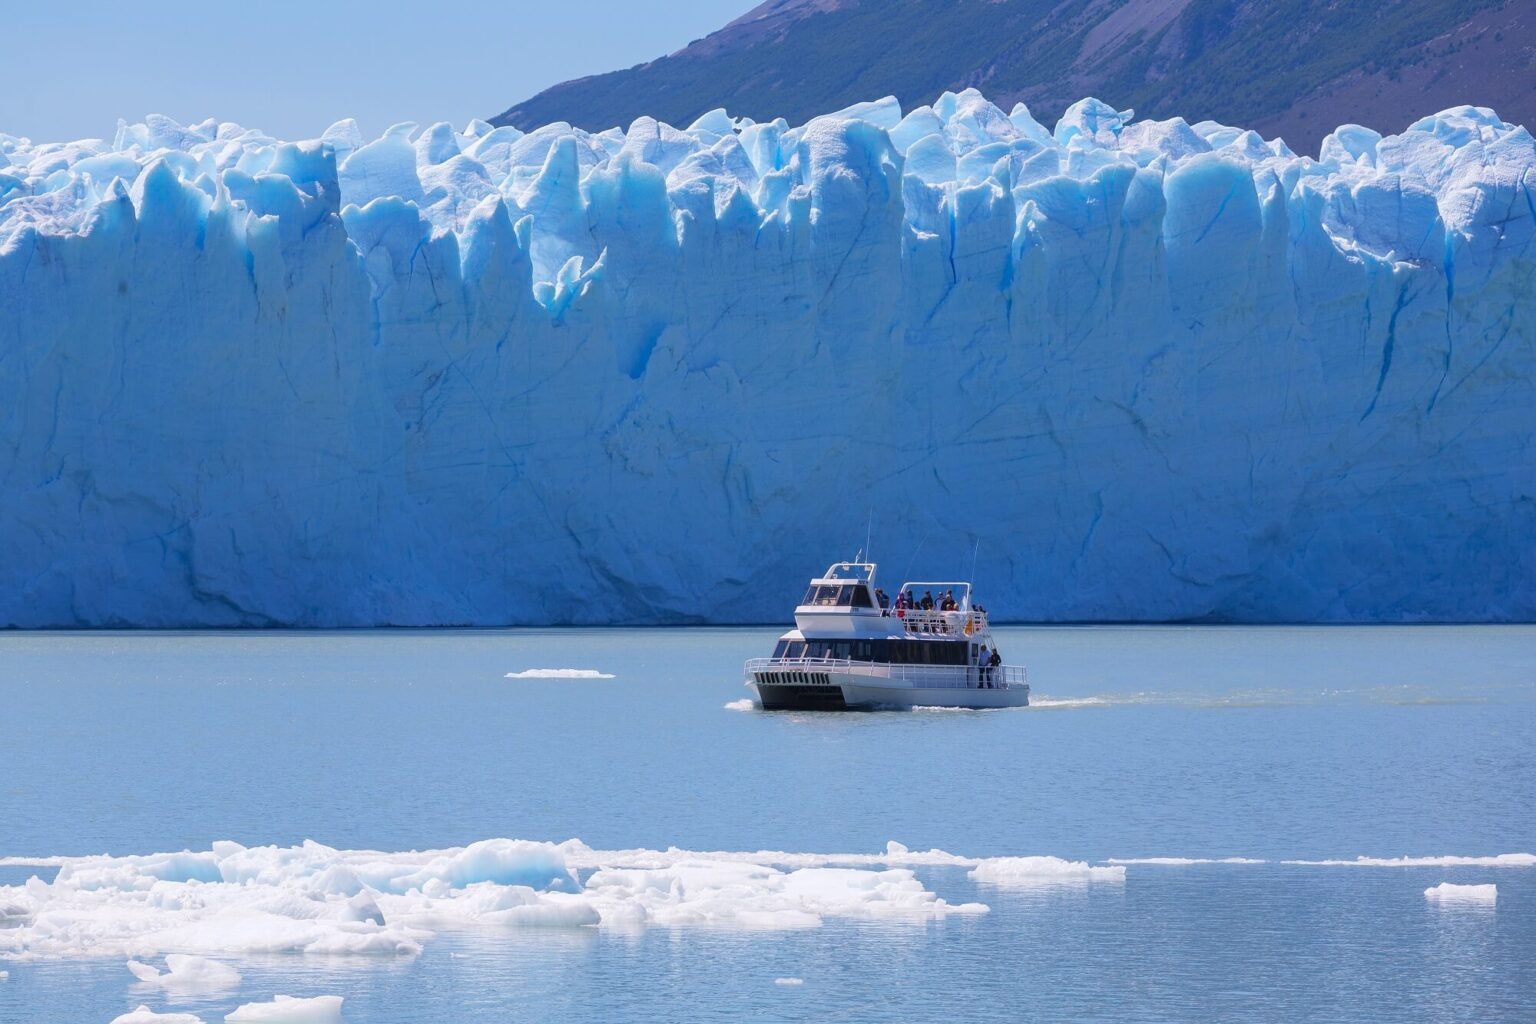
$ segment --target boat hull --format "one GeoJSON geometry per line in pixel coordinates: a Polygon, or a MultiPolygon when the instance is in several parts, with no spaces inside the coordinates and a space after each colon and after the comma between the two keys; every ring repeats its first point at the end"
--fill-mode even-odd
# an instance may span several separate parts
{"type": "Polygon", "coordinates": [[[945,686],[927,687],[896,682],[882,682],[867,676],[832,672],[812,675],[810,682],[777,684],[749,681],[763,710],[863,710],[938,707],[962,709],[988,709],[1028,706],[1029,690],[1027,685],[1002,688],[945,686]]]}

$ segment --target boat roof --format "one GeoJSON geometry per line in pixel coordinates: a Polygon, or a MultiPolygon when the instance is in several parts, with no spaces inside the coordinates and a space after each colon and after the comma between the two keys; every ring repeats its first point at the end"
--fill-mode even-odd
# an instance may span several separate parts
{"type": "Polygon", "coordinates": [[[822,576],[812,580],[811,584],[830,584],[850,582],[863,582],[872,584],[877,567],[875,563],[867,562],[837,562],[828,568],[822,576]]]}

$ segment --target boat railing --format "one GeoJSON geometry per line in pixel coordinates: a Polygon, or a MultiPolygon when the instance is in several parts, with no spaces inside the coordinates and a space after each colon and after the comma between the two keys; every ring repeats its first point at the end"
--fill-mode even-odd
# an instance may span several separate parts
{"type": "Polygon", "coordinates": [[[1028,683],[1026,667],[1004,665],[993,667],[976,666],[881,663],[829,658],[757,658],[746,661],[745,670],[749,675],[765,672],[821,672],[836,671],[852,675],[897,680],[928,688],[1003,688],[1026,687],[1028,683]]]}
{"type": "Polygon", "coordinates": [[[892,611],[891,615],[899,619],[908,635],[922,635],[965,636],[988,630],[987,612],[977,609],[942,611],[910,608],[892,611]]]}

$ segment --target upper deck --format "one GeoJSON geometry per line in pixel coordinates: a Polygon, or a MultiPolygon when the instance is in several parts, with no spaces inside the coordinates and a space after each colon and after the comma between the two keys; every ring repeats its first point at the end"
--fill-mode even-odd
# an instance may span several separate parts
{"type": "Polygon", "coordinates": [[[986,611],[973,605],[969,582],[913,582],[904,584],[895,596],[885,595],[875,586],[876,564],[864,562],[834,562],[823,575],[812,580],[795,613],[796,625],[804,637],[887,637],[904,636],[917,639],[962,640],[988,631],[986,611]],[[926,599],[933,607],[921,607],[926,599]]]}

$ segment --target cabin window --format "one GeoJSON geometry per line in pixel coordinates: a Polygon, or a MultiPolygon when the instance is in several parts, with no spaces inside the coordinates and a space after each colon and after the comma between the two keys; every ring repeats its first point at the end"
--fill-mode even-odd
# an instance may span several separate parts
{"type": "Polygon", "coordinates": [[[852,592],[852,606],[862,608],[873,608],[873,603],[870,597],[868,589],[861,585],[850,588],[852,592]]]}
{"type": "Polygon", "coordinates": [[[802,601],[802,605],[811,605],[815,603],[817,597],[818,589],[815,585],[810,585],[807,590],[802,601]]]}
{"type": "Polygon", "coordinates": [[[838,593],[836,601],[837,606],[842,607],[848,607],[852,603],[854,592],[863,588],[845,586],[838,588],[838,593]]]}
{"type": "Polygon", "coordinates": [[[839,603],[839,596],[845,588],[837,585],[824,585],[817,588],[817,593],[812,603],[819,606],[835,606],[839,603]]]}
{"type": "Polygon", "coordinates": [[[774,659],[784,658],[788,645],[788,641],[784,640],[780,640],[776,645],[773,654],[774,659]]]}
{"type": "Polygon", "coordinates": [[[849,641],[834,641],[831,645],[834,659],[845,660],[851,657],[851,645],[849,641]]]}
{"type": "Polygon", "coordinates": [[[784,656],[791,659],[798,659],[804,656],[805,642],[801,641],[789,641],[784,656]]]}
{"type": "Polygon", "coordinates": [[[881,641],[873,645],[873,658],[895,664],[934,665],[967,665],[968,645],[963,643],[907,640],[881,641]]]}

